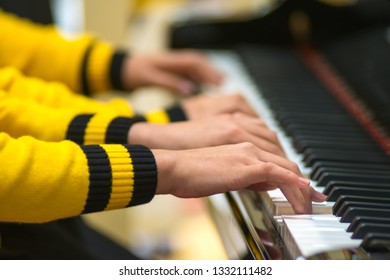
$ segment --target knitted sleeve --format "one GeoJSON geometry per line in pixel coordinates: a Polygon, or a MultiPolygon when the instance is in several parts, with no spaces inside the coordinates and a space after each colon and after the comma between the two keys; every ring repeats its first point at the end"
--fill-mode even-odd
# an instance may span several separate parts
{"type": "Polygon", "coordinates": [[[105,109],[96,110],[92,107],[82,109],[70,107],[51,107],[40,104],[36,100],[10,97],[7,92],[0,91],[0,130],[9,134],[13,137],[20,137],[25,135],[29,135],[41,140],[50,141],[59,141],[67,139],[80,144],[128,143],[127,139],[129,131],[134,123],[139,122],[167,123],[175,120],[181,112],[174,108],[166,110],[159,110],[148,113],[144,115],[124,115],[109,107],[105,109]]]}
{"type": "MultiPolygon", "coordinates": [[[[66,131],[70,130],[74,132],[73,127],[79,125],[80,119],[80,115],[90,115],[91,126],[100,126],[100,131],[104,132],[111,120],[116,117],[132,118],[128,122],[133,122],[133,120],[157,123],[167,123],[177,121],[185,120],[186,116],[180,107],[176,106],[166,109],[154,110],[147,112],[141,117],[137,116],[127,102],[123,99],[117,99],[106,102],[97,101],[93,99],[76,94],[63,85],[55,82],[46,82],[39,79],[26,77],[17,70],[9,67],[0,69],[0,126],[3,130],[15,137],[28,134],[43,140],[52,141],[57,141],[66,139],[66,131]],[[93,114],[97,116],[92,118],[93,114]]],[[[77,136],[78,137],[84,137],[84,134],[77,136]]]]}
{"type": "Polygon", "coordinates": [[[108,102],[99,102],[91,98],[83,96],[72,91],[63,84],[55,82],[48,82],[37,78],[27,77],[18,70],[11,67],[7,67],[3,68],[0,68],[0,90],[4,91],[8,97],[33,100],[42,105],[54,108],[71,108],[82,111],[89,112],[96,112],[110,110],[114,111],[122,115],[130,116],[134,115],[131,105],[123,99],[118,98],[108,102]]]}
{"type": "Polygon", "coordinates": [[[120,71],[124,53],[115,51],[113,47],[107,43],[99,41],[93,36],[89,34],[83,34],[74,38],[66,38],[59,33],[55,26],[47,26],[34,23],[30,21],[0,10],[0,37],[2,41],[0,45],[0,67],[11,66],[17,68],[27,75],[32,76],[39,77],[48,81],[58,81],[64,83],[74,91],[78,92],[89,93],[111,89],[120,83],[120,71]]]}
{"type": "Polygon", "coordinates": [[[1,183],[0,194],[0,221],[7,222],[16,222],[39,223],[88,213],[128,207],[149,202],[154,196],[157,184],[157,168],[152,152],[143,146],[116,145],[102,145],[80,146],[70,141],[65,141],[57,143],[42,142],[31,137],[12,138],[5,133],[0,133],[0,179],[1,183]]]}

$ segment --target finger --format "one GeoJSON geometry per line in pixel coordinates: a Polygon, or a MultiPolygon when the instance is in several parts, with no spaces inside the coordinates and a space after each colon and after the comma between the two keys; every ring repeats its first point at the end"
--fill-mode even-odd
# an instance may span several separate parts
{"type": "Polygon", "coordinates": [[[272,153],[265,151],[257,150],[257,149],[252,151],[252,152],[259,160],[263,162],[267,162],[275,164],[293,172],[298,175],[303,177],[303,175],[297,165],[291,161],[281,156],[276,155],[272,153]]]}
{"type": "MultiPolygon", "coordinates": [[[[309,182],[306,178],[301,177],[290,171],[275,165],[275,166],[264,168],[268,170],[266,176],[266,183],[270,186],[278,186],[281,191],[289,202],[294,210],[295,213],[300,214],[310,214],[312,211],[312,200],[317,199],[315,200],[324,201],[320,198],[315,190],[309,186],[309,182]]],[[[262,183],[251,185],[251,188],[255,188],[261,191],[262,183]]]]}
{"type": "Polygon", "coordinates": [[[312,213],[312,203],[311,196],[303,195],[305,194],[303,193],[308,191],[292,187],[288,185],[280,185],[279,187],[282,192],[291,205],[294,210],[295,214],[308,214],[312,213]]]}
{"type": "Polygon", "coordinates": [[[269,129],[266,125],[261,119],[252,117],[245,114],[240,113],[236,113],[234,114],[233,115],[234,119],[239,125],[245,129],[250,133],[256,136],[266,140],[280,147],[281,150],[283,150],[279,140],[275,132],[269,129]]]}
{"type": "Polygon", "coordinates": [[[307,179],[298,176],[294,173],[289,170],[286,173],[286,171],[282,174],[283,170],[278,171],[278,166],[274,167],[275,173],[280,173],[278,178],[276,182],[279,188],[291,205],[294,210],[295,214],[308,214],[312,213],[312,201],[310,193],[309,181],[307,179]],[[298,177],[298,179],[294,178],[294,175],[298,177]],[[295,179],[298,182],[294,182],[295,179]]]}
{"type": "Polygon", "coordinates": [[[180,53],[173,53],[164,57],[164,63],[162,63],[162,67],[167,70],[175,72],[178,74],[184,75],[200,83],[211,85],[220,85],[223,79],[223,75],[211,64],[209,59],[204,55],[197,52],[193,52],[188,51],[180,53]]]}
{"type": "Polygon", "coordinates": [[[311,196],[313,201],[318,202],[323,202],[327,199],[326,195],[325,195],[322,193],[317,191],[313,188],[310,188],[311,192],[311,196]]]}
{"type": "Polygon", "coordinates": [[[239,112],[237,112],[232,114],[235,120],[239,123],[243,125],[245,125],[249,127],[249,125],[253,127],[254,129],[252,130],[256,131],[258,127],[267,128],[267,127],[264,121],[259,117],[255,117],[239,112]]]}
{"type": "Polygon", "coordinates": [[[311,213],[312,210],[311,205],[311,199],[308,199],[302,194],[301,189],[308,189],[309,184],[308,180],[298,175],[291,171],[277,165],[270,163],[260,163],[248,167],[252,175],[247,177],[252,179],[251,185],[258,183],[266,182],[272,185],[277,184],[285,196],[292,206],[295,212],[300,214],[303,213],[311,213]]]}
{"type": "Polygon", "coordinates": [[[244,130],[242,130],[232,139],[233,143],[249,142],[252,143],[262,150],[281,157],[285,157],[285,155],[282,149],[277,145],[267,140],[252,134],[244,130]]]}
{"type": "Polygon", "coordinates": [[[261,192],[274,190],[278,188],[276,185],[268,183],[269,182],[262,182],[264,183],[260,183],[249,186],[248,188],[255,191],[261,191],[261,192]]]}
{"type": "Polygon", "coordinates": [[[229,113],[233,113],[240,112],[253,117],[258,117],[258,116],[251,106],[248,103],[241,93],[234,93],[229,95],[224,94],[227,97],[223,98],[227,100],[224,103],[228,110],[229,109],[230,109],[229,113]]]}
{"type": "Polygon", "coordinates": [[[171,72],[157,71],[156,71],[150,75],[154,78],[153,79],[155,84],[169,89],[182,94],[184,95],[188,95],[192,94],[196,87],[196,85],[190,80],[184,78],[171,72]]]}

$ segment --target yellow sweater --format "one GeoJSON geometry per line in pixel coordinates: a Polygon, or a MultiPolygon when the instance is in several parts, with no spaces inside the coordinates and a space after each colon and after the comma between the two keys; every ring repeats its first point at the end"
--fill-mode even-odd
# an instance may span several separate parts
{"type": "Polygon", "coordinates": [[[135,121],[146,121],[156,123],[166,123],[185,119],[185,115],[179,107],[174,107],[164,110],[154,110],[142,116],[136,116],[127,103],[121,99],[113,100],[107,103],[96,101],[72,92],[61,84],[53,82],[45,82],[39,79],[26,77],[13,68],[0,68],[0,131],[6,132],[13,137],[19,137],[25,135],[29,135],[41,140],[50,141],[58,141],[69,139],[81,144],[98,144],[109,143],[126,144],[128,130],[135,121]]]}
{"type": "Polygon", "coordinates": [[[147,147],[126,145],[128,131],[133,123],[139,121],[148,121],[162,123],[186,119],[183,111],[178,107],[150,112],[142,116],[136,116],[130,106],[123,100],[116,100],[106,103],[100,102],[78,95],[75,91],[91,92],[108,89],[113,86],[120,88],[120,68],[124,57],[124,53],[115,53],[111,47],[88,36],[84,36],[72,41],[63,39],[52,27],[39,26],[0,11],[0,205],[0,221],[15,222],[43,222],[93,212],[132,206],[148,202],[154,197],[157,180],[157,169],[153,155],[147,147]],[[42,79],[27,77],[25,75],[38,77],[42,79]]]}
{"type": "Polygon", "coordinates": [[[157,180],[157,170],[154,158],[150,150],[141,146],[114,145],[98,145],[80,146],[70,141],[55,143],[43,142],[27,136],[17,139],[13,139],[5,133],[0,133],[0,221],[13,222],[43,222],[93,212],[122,208],[149,202],[154,196],[157,180]]]}
{"type": "Polygon", "coordinates": [[[35,76],[50,81],[56,81],[64,83],[73,91],[87,93],[106,90],[115,86],[120,86],[120,69],[126,53],[120,52],[115,52],[112,46],[104,42],[100,42],[90,35],[84,34],[75,39],[66,39],[62,37],[54,26],[47,26],[36,24],[0,10],[0,36],[1,40],[0,49],[0,67],[8,66],[12,66],[18,69],[28,76],[35,76]]]}
{"type": "Polygon", "coordinates": [[[61,84],[44,82],[38,79],[25,77],[13,68],[0,68],[0,221],[15,222],[43,222],[93,212],[127,207],[148,202],[154,197],[157,180],[157,168],[151,151],[147,147],[126,145],[128,131],[136,121],[149,121],[163,123],[180,119],[181,110],[177,108],[155,111],[142,116],[135,116],[124,101],[118,100],[105,104],[73,93],[61,84]],[[104,143],[116,143],[108,145],[104,143]]]}

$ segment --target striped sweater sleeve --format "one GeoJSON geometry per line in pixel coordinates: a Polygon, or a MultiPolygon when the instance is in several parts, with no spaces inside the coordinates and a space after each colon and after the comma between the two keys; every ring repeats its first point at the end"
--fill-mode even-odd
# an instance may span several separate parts
{"type": "Polygon", "coordinates": [[[15,67],[27,75],[41,78],[47,81],[57,81],[65,84],[74,91],[80,93],[90,95],[97,92],[102,92],[113,89],[123,90],[121,75],[122,64],[127,55],[127,51],[117,50],[109,43],[100,40],[91,34],[85,33],[69,38],[64,36],[52,25],[42,25],[3,11],[0,8],[0,38],[2,38],[2,44],[0,44],[0,67],[9,66],[15,67]]]}
{"type": "Polygon", "coordinates": [[[17,138],[25,135],[29,135],[41,140],[48,141],[61,141],[66,139],[71,140],[79,144],[100,144],[111,143],[124,144],[128,143],[128,133],[134,123],[141,122],[166,123],[174,120],[177,114],[181,114],[174,108],[167,110],[154,111],[144,115],[139,115],[125,116],[109,108],[95,112],[91,110],[63,107],[55,108],[42,105],[34,100],[9,97],[7,93],[0,90],[0,131],[6,132],[13,137],[17,138]]]}
{"type": "Polygon", "coordinates": [[[111,114],[100,113],[96,114],[77,114],[70,122],[67,129],[65,138],[73,141],[79,144],[128,143],[128,135],[131,128],[135,123],[142,122],[160,123],[161,124],[167,123],[175,121],[179,118],[181,118],[182,111],[176,107],[173,107],[167,110],[158,110],[142,115],[136,115],[132,117],[124,117],[111,114]]]}
{"type": "Polygon", "coordinates": [[[81,92],[81,80],[82,62],[85,56],[86,51],[95,38],[88,35],[79,36],[72,39],[67,39],[62,36],[54,26],[46,26],[34,23],[30,21],[5,12],[0,10],[0,36],[2,39],[2,44],[0,44],[0,66],[12,66],[17,68],[27,75],[35,76],[50,81],[61,81],[77,92],[81,92]]]}
{"type": "MultiPolygon", "coordinates": [[[[129,103],[125,99],[117,98],[104,102],[76,94],[63,84],[55,82],[47,82],[36,78],[26,77],[16,69],[11,67],[0,68],[0,90],[8,97],[34,101],[42,105],[52,108],[71,108],[86,113],[94,113],[111,111],[119,115],[130,117],[135,116],[135,111],[129,103]]],[[[188,118],[180,105],[174,105],[166,109],[159,109],[151,110],[145,113],[145,117],[148,122],[159,123],[166,123],[186,120],[188,118]]]]}
{"type": "Polygon", "coordinates": [[[80,146],[70,141],[64,141],[56,143],[42,142],[31,137],[11,138],[7,133],[0,133],[0,162],[1,168],[0,179],[2,183],[0,190],[0,221],[7,222],[16,222],[39,223],[83,214],[133,206],[149,202],[154,196],[157,183],[157,169],[155,160],[151,151],[145,147],[141,146],[117,145],[102,145],[80,146]]]}

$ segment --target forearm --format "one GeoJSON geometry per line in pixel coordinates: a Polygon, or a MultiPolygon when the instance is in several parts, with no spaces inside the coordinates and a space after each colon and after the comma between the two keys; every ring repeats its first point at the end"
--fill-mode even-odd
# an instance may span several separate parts
{"type": "Polygon", "coordinates": [[[100,41],[88,34],[83,34],[73,39],[64,38],[56,29],[54,26],[44,26],[25,20],[4,12],[0,10],[0,36],[2,39],[2,44],[0,44],[0,67],[8,66],[12,66],[17,68],[27,75],[41,78],[50,81],[58,81],[64,83],[74,91],[86,93],[93,93],[97,91],[105,91],[116,86],[118,82],[118,77],[120,70],[123,56],[121,52],[116,52],[109,44],[100,41]]]}
{"type": "Polygon", "coordinates": [[[2,171],[0,175],[2,186],[0,193],[0,220],[8,222],[43,222],[93,212],[122,208],[149,202],[154,197],[157,181],[157,169],[153,154],[147,148],[139,146],[111,145],[79,146],[69,141],[54,143],[41,142],[30,137],[23,137],[16,140],[4,133],[0,133],[0,161],[2,171]]]}

